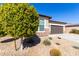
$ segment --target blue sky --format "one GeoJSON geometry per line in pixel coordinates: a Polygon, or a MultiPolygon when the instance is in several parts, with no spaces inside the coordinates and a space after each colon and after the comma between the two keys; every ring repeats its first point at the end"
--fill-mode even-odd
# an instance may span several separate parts
{"type": "Polygon", "coordinates": [[[38,13],[50,16],[52,16],[52,20],[59,21],[63,21],[69,23],[73,23],[73,24],[77,23],[78,25],[79,21],[79,4],[77,3],[36,3],[32,4],[36,9],[38,12],[38,13]]]}

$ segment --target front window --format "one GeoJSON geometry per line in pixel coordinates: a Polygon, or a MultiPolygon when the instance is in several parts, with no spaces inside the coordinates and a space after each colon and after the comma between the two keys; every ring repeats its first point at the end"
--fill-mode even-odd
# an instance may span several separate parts
{"type": "Polygon", "coordinates": [[[44,31],[44,25],[45,23],[44,18],[40,18],[39,23],[39,31],[44,31]]]}

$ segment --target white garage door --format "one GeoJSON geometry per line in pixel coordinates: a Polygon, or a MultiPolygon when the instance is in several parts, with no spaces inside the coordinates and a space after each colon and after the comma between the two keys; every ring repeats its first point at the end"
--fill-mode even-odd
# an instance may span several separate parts
{"type": "Polygon", "coordinates": [[[63,33],[63,26],[51,25],[51,34],[59,34],[63,33]]]}

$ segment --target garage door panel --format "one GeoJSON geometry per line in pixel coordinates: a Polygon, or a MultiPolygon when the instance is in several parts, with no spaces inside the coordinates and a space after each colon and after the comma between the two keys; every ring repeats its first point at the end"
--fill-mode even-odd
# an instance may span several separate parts
{"type": "Polygon", "coordinates": [[[63,26],[51,25],[51,34],[58,34],[63,33],[63,26]]]}

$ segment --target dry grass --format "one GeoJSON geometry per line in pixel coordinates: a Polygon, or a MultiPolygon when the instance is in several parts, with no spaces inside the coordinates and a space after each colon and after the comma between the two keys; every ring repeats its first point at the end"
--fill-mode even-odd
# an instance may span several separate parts
{"type": "Polygon", "coordinates": [[[52,40],[52,37],[49,37],[49,40],[52,40]]]}
{"type": "Polygon", "coordinates": [[[51,42],[50,41],[46,39],[46,40],[43,41],[43,43],[46,47],[47,46],[51,45],[51,42]]]}

